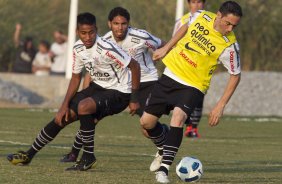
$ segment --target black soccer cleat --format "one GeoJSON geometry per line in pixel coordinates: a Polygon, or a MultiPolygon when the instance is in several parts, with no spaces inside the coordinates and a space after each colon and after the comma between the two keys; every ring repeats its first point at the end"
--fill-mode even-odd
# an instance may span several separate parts
{"type": "Polygon", "coordinates": [[[86,171],[92,168],[95,168],[97,164],[97,161],[95,157],[94,158],[90,160],[84,159],[82,159],[74,164],[74,165],[70,167],[65,169],[65,171],[86,171]]]}
{"type": "Polygon", "coordinates": [[[20,151],[14,154],[11,154],[7,155],[7,157],[8,161],[14,165],[28,165],[31,161],[31,159],[26,152],[22,151],[20,151]]]}
{"type": "Polygon", "coordinates": [[[76,162],[77,160],[77,156],[73,153],[71,152],[65,155],[63,155],[63,158],[59,161],[62,162],[76,162]]]}

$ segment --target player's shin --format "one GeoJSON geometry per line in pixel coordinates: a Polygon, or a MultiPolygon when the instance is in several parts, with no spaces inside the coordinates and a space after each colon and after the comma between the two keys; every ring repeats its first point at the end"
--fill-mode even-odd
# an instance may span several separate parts
{"type": "Polygon", "coordinates": [[[159,151],[159,155],[162,155],[163,153],[163,145],[166,139],[167,134],[168,130],[168,127],[164,124],[159,123],[161,122],[157,122],[156,126],[152,129],[146,130],[149,136],[149,137],[156,146],[157,147],[159,151]]]}
{"type": "Polygon", "coordinates": [[[169,131],[163,147],[164,147],[163,152],[163,159],[161,165],[161,166],[158,171],[162,171],[168,174],[169,167],[170,167],[177,153],[182,141],[183,135],[183,128],[181,127],[170,127],[170,129],[169,131]]]}
{"type": "Polygon", "coordinates": [[[94,119],[93,115],[79,115],[79,117],[81,124],[80,130],[82,139],[83,147],[83,152],[82,159],[86,159],[88,160],[95,159],[94,154],[94,144],[95,126],[94,119]]]}
{"type": "Polygon", "coordinates": [[[75,140],[72,147],[71,153],[75,155],[77,157],[83,145],[82,139],[81,132],[82,131],[78,130],[76,135],[75,140]]]}
{"type": "Polygon", "coordinates": [[[27,152],[28,156],[30,159],[34,157],[35,154],[39,151],[47,144],[52,141],[63,128],[55,123],[54,119],[44,127],[39,133],[31,147],[27,152]]]}

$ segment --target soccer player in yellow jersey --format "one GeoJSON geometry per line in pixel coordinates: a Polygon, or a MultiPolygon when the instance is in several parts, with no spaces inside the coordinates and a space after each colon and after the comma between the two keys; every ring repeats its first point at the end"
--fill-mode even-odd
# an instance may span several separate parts
{"type": "MultiPolygon", "coordinates": [[[[185,121],[186,127],[186,131],[185,129],[184,135],[187,137],[197,138],[201,136],[199,135],[198,130],[198,126],[202,116],[203,106],[204,98],[197,104],[196,104],[195,108],[188,119],[185,121]]],[[[194,16],[198,15],[197,12],[197,11],[205,9],[204,8],[204,6],[206,1],[204,0],[187,0],[188,10],[189,8],[190,12],[184,15],[179,19],[176,21],[173,32],[173,36],[180,28],[180,27],[187,23],[194,18],[194,16]]]]}
{"type": "Polygon", "coordinates": [[[209,115],[209,126],[216,126],[219,122],[225,107],[235,90],[240,80],[240,60],[238,51],[239,47],[233,30],[239,23],[242,16],[242,10],[239,4],[233,1],[226,1],[220,7],[216,14],[206,11],[201,11],[187,24],[183,25],[172,39],[163,47],[155,51],[153,58],[158,59],[163,58],[163,62],[166,66],[164,73],[158,81],[148,97],[145,109],[140,121],[142,127],[147,130],[148,134],[152,140],[156,139],[160,142],[163,141],[163,147],[162,154],[154,159],[152,164],[157,166],[156,179],[158,183],[169,183],[168,172],[182,141],[184,123],[190,116],[197,103],[202,100],[209,87],[212,75],[218,64],[221,63],[227,68],[230,78],[223,94],[209,115]],[[172,117],[170,123],[170,129],[168,133],[164,132],[161,126],[157,121],[163,114],[167,114],[173,109],[172,117]],[[163,140],[158,139],[163,138],[163,140]]]}

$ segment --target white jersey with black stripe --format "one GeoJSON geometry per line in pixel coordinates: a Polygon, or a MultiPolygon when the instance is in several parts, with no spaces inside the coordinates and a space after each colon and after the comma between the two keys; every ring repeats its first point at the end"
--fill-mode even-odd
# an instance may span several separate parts
{"type": "Polygon", "coordinates": [[[127,67],[131,60],[130,56],[116,45],[110,41],[102,38],[97,35],[96,40],[94,44],[91,48],[87,49],[81,40],[78,40],[75,44],[73,48],[73,59],[72,72],[76,74],[81,73],[84,67],[90,74],[92,81],[104,88],[109,89],[114,89],[124,93],[131,93],[131,73],[128,67],[127,67]]]}
{"type": "Polygon", "coordinates": [[[104,35],[104,38],[110,40],[118,45],[128,54],[138,62],[140,66],[141,78],[141,82],[155,81],[158,80],[158,73],[153,61],[152,60],[151,54],[149,51],[150,49],[155,50],[161,46],[161,39],[160,39],[156,37],[144,30],[129,27],[128,30],[127,34],[124,40],[117,42],[116,41],[111,31],[104,35]]]}

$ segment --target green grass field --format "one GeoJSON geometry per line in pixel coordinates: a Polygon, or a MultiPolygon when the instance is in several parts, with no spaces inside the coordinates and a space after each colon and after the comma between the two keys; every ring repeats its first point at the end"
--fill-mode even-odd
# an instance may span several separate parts
{"type": "MultiPolygon", "coordinates": [[[[69,151],[73,141],[73,138],[79,126],[78,121],[67,127],[60,133],[56,139],[43,149],[33,160],[29,166],[15,166],[10,164],[6,159],[6,155],[20,150],[27,150],[42,127],[53,117],[54,113],[48,110],[8,109],[0,109],[0,183],[23,183],[46,183],[50,184],[65,183],[74,183],[117,184],[151,184],[155,183],[155,174],[150,172],[148,168],[152,160],[156,150],[150,140],[144,138],[139,130],[138,118],[130,116],[125,112],[118,115],[106,118],[100,122],[96,129],[95,146],[95,151],[98,161],[98,165],[95,169],[84,172],[67,172],[63,169],[73,164],[59,163],[61,156],[69,151]]],[[[182,143],[181,148],[171,169],[170,176],[171,183],[183,183],[177,177],[175,173],[175,162],[180,160],[184,156],[195,156],[203,162],[204,176],[199,183],[204,183],[225,184],[229,183],[240,184],[246,183],[251,184],[264,183],[282,183],[282,119],[276,118],[260,118],[224,117],[219,126],[212,128],[207,125],[207,117],[203,117],[200,126],[200,133],[202,137],[199,139],[190,139],[184,138],[182,143]]],[[[164,116],[161,121],[167,123],[169,122],[169,116],[164,116]]]]}

